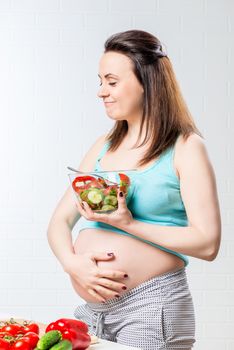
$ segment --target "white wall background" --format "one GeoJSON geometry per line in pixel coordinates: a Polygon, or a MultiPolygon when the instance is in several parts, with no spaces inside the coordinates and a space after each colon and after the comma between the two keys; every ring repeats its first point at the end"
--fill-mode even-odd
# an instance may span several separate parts
{"type": "Polygon", "coordinates": [[[72,290],[69,280],[49,249],[46,238],[46,228],[54,207],[68,185],[66,165],[77,166],[88,148],[97,137],[111,127],[112,123],[105,114],[101,102],[95,97],[98,88],[97,67],[105,39],[113,33],[134,28],[150,31],[162,41],[174,66],[181,88],[196,122],[206,139],[206,144],[216,172],[223,222],[223,239],[219,257],[212,263],[191,259],[188,274],[196,308],[197,336],[196,350],[234,350],[234,237],[233,233],[234,199],[234,161],[232,154],[234,125],[232,115],[234,94],[233,53],[234,45],[233,36],[234,2],[230,0],[149,0],[142,1],[124,0],[0,0],[0,196],[0,315],[12,315],[47,322],[61,316],[71,316],[75,306],[82,302],[72,290]]]}

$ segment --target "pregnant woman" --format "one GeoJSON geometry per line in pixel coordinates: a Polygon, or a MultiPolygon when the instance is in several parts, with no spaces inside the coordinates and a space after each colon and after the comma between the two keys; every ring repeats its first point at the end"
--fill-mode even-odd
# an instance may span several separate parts
{"type": "Polygon", "coordinates": [[[80,163],[79,170],[86,172],[99,170],[137,169],[132,178],[136,187],[133,197],[127,205],[123,192],[118,192],[118,209],[111,213],[95,213],[85,202],[76,204],[70,186],[60,201],[51,219],[48,230],[48,237],[50,246],[65,270],[69,274],[75,291],[87,302],[75,309],[75,316],[86,321],[89,325],[91,332],[104,339],[146,350],[172,349],[192,349],[194,341],[195,325],[193,304],[186,277],[186,268],[189,256],[209,261],[214,260],[219,250],[221,230],[220,216],[215,179],[202,137],[195,125],[183,99],[168,56],[164,53],[159,40],[149,33],[137,30],[131,30],[113,35],[106,41],[104,53],[101,58],[99,68],[100,87],[98,95],[103,101],[107,116],[116,122],[109,133],[98,138],[80,163]],[[73,246],[71,232],[78,221],[79,234],[73,246]]]}

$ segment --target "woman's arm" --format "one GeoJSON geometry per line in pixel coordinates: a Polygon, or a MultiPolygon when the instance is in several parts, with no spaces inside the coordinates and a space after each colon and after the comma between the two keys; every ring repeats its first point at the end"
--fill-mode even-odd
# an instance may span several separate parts
{"type": "Polygon", "coordinates": [[[95,214],[84,202],[84,209],[78,204],[79,212],[89,220],[101,221],[125,231],[135,236],[154,243],[176,252],[206,260],[213,260],[216,256],[219,249],[221,233],[221,221],[215,179],[214,173],[211,165],[204,145],[201,138],[194,134],[189,137],[186,141],[182,140],[179,152],[179,162],[177,159],[177,168],[180,178],[181,194],[187,213],[189,223],[188,227],[162,226],[142,222],[134,219],[131,214],[126,205],[125,199],[118,194],[119,209],[110,214],[95,214]]]}
{"type": "MultiPolygon", "coordinates": [[[[69,187],[59,202],[54,212],[50,221],[47,233],[50,246],[53,252],[56,256],[62,265],[65,270],[67,270],[67,265],[70,261],[69,259],[74,253],[71,233],[76,223],[81,216],[77,210],[74,199],[71,187],[69,187]]],[[[96,157],[98,153],[102,147],[105,140],[105,135],[100,136],[86,154],[79,166],[79,171],[92,171],[94,167],[96,157]]]]}
{"type": "MultiPolygon", "coordinates": [[[[85,289],[91,295],[101,302],[114,297],[116,293],[122,291],[123,283],[119,282],[124,279],[125,271],[105,270],[99,268],[97,262],[102,260],[103,261],[111,260],[115,258],[114,255],[108,255],[108,252],[90,252],[86,254],[75,254],[73,247],[72,237],[71,233],[80,216],[76,206],[76,205],[70,185],[59,202],[53,214],[49,224],[47,232],[49,244],[53,252],[62,265],[64,270],[68,273],[73,280],[85,289]]],[[[93,171],[96,156],[103,144],[104,138],[102,135],[96,142],[87,153],[80,165],[78,170],[85,171],[93,171]]]]}
{"type": "Polygon", "coordinates": [[[71,232],[76,223],[79,219],[80,215],[77,211],[74,199],[72,192],[71,187],[69,187],[59,202],[50,220],[47,232],[48,241],[51,248],[53,252],[65,270],[67,270],[67,264],[69,263],[69,259],[74,253],[72,238],[71,232]]]}
{"type": "Polygon", "coordinates": [[[221,223],[219,206],[216,185],[215,176],[204,145],[201,138],[196,135],[192,135],[186,141],[182,141],[178,166],[178,171],[180,179],[181,194],[186,210],[189,222],[189,227],[159,226],[141,222],[136,220],[130,220],[130,223],[126,222],[119,225],[120,228],[134,235],[180,253],[206,260],[213,260],[216,256],[219,249],[221,234],[221,223]]]}

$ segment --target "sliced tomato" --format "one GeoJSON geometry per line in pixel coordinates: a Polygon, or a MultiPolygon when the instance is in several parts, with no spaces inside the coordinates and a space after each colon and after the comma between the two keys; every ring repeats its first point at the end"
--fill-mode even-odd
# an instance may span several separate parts
{"type": "Polygon", "coordinates": [[[110,195],[117,195],[118,189],[118,185],[112,185],[110,186],[109,186],[103,190],[104,197],[105,196],[110,195]]]}
{"type": "Polygon", "coordinates": [[[125,174],[119,173],[120,181],[120,191],[125,192],[123,193],[127,194],[127,191],[130,184],[130,178],[125,174]]]}
{"type": "Polygon", "coordinates": [[[120,173],[119,172],[120,181],[126,185],[130,185],[130,179],[126,174],[120,173]]]}

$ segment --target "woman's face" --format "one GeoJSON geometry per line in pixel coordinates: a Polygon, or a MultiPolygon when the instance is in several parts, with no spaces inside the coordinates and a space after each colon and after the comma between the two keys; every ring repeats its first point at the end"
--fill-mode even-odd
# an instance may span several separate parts
{"type": "Polygon", "coordinates": [[[99,67],[100,89],[98,93],[98,96],[103,99],[107,114],[111,119],[118,120],[124,120],[131,121],[142,116],[143,104],[143,95],[144,91],[142,86],[137,79],[133,71],[133,65],[130,59],[123,54],[111,51],[110,52],[104,53],[100,61],[99,67]]]}

